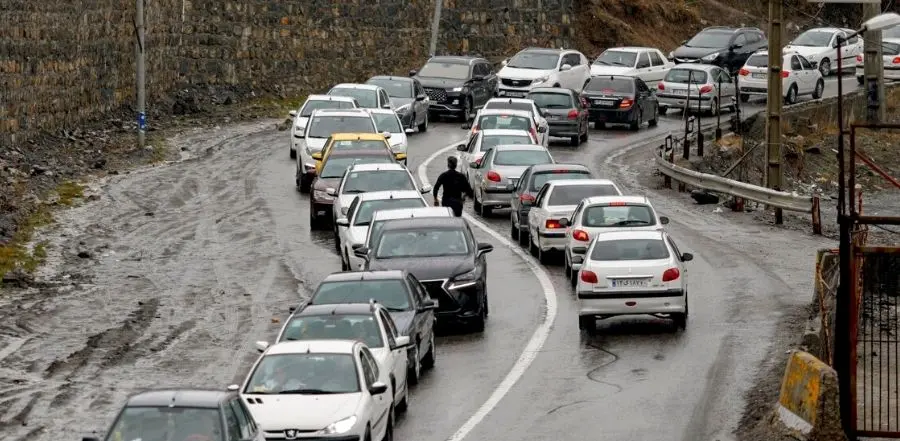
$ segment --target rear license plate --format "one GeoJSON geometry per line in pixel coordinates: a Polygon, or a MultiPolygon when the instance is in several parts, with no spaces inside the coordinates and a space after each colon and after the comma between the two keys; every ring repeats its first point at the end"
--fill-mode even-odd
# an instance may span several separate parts
{"type": "Polygon", "coordinates": [[[765,79],[767,78],[767,74],[765,73],[752,73],[751,77],[753,78],[760,79],[765,79]]]}
{"type": "Polygon", "coordinates": [[[673,94],[678,95],[687,95],[687,90],[685,89],[673,89],[673,94]]]}
{"type": "Polygon", "coordinates": [[[547,120],[557,120],[562,119],[562,116],[560,115],[554,115],[551,114],[547,115],[547,120]]]}
{"type": "Polygon", "coordinates": [[[612,107],[615,103],[615,101],[611,100],[594,100],[593,103],[598,106],[608,107],[612,107]]]}
{"type": "Polygon", "coordinates": [[[626,288],[647,287],[649,284],[649,279],[611,279],[610,282],[611,287],[616,288],[626,288]]]}
{"type": "Polygon", "coordinates": [[[504,91],[504,95],[506,96],[513,97],[524,97],[526,96],[526,92],[511,91],[504,91]]]}

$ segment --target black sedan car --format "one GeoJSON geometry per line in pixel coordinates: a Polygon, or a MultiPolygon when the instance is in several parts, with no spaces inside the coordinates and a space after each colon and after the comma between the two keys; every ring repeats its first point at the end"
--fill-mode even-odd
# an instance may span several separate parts
{"type": "Polygon", "coordinates": [[[514,187],[511,201],[510,234],[513,240],[518,240],[521,245],[528,245],[528,214],[535,200],[537,194],[546,182],[553,180],[594,179],[595,177],[586,166],[577,164],[539,164],[528,167],[523,173],[520,179],[514,187]]]}
{"type": "Polygon", "coordinates": [[[583,92],[583,96],[589,103],[589,118],[598,128],[603,127],[608,123],[623,124],[628,124],[632,130],[637,130],[647,121],[652,128],[658,124],[659,106],[655,91],[650,89],[642,79],[636,77],[612,75],[592,77],[583,92]]]}
{"type": "Polygon", "coordinates": [[[366,84],[377,85],[386,90],[394,105],[394,109],[400,118],[405,128],[414,129],[418,128],[419,133],[427,131],[428,125],[428,115],[429,105],[428,98],[423,87],[419,81],[414,78],[390,76],[375,76],[367,80],[366,84]]]}
{"type": "Polygon", "coordinates": [[[525,98],[532,100],[541,111],[549,126],[549,136],[569,138],[572,145],[576,146],[588,141],[589,133],[589,106],[588,102],[571,89],[542,87],[532,89],[525,98]]]}
{"type": "Polygon", "coordinates": [[[409,71],[410,76],[420,82],[429,98],[430,111],[433,116],[452,115],[457,117],[463,122],[468,121],[474,114],[475,110],[484,106],[488,100],[494,96],[498,86],[498,79],[490,62],[483,58],[459,56],[436,56],[429,59],[427,63],[418,71],[409,71]]]}
{"type": "Polygon", "coordinates": [[[452,217],[448,218],[414,218],[385,221],[381,228],[379,240],[371,247],[361,247],[354,250],[355,254],[366,261],[365,269],[369,271],[406,269],[422,282],[431,298],[438,300],[437,317],[438,323],[460,323],[470,325],[477,332],[483,331],[488,313],[488,299],[486,286],[487,272],[486,254],[493,250],[493,245],[477,242],[468,222],[461,218],[452,217]]]}
{"type": "Polygon", "coordinates": [[[425,287],[411,274],[404,270],[389,270],[391,271],[353,272],[341,272],[330,274],[318,286],[306,305],[326,305],[356,303],[366,303],[373,300],[386,308],[401,334],[409,336],[413,345],[409,352],[409,380],[413,385],[418,382],[423,368],[433,368],[435,361],[434,328],[435,316],[434,312],[439,302],[430,298],[425,287]]]}

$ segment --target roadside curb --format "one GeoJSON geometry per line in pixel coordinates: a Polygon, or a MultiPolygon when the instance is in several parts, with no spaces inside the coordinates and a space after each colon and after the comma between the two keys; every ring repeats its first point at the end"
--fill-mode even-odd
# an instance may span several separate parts
{"type": "Polygon", "coordinates": [[[785,371],[778,403],[771,417],[771,422],[776,429],[799,440],[812,441],[846,441],[847,439],[842,429],[838,401],[838,389],[837,374],[832,368],[808,352],[794,351],[790,356],[785,371]]]}

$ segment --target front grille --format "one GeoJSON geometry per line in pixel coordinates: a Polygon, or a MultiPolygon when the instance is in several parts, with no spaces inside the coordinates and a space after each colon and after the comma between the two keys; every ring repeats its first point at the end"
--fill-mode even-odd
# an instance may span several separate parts
{"type": "Polygon", "coordinates": [[[441,280],[422,281],[422,283],[431,298],[438,301],[438,311],[453,311],[458,309],[458,305],[457,303],[444,288],[447,279],[441,280]]]}
{"type": "Polygon", "coordinates": [[[441,102],[447,99],[447,95],[446,90],[442,89],[434,88],[425,88],[425,92],[429,99],[433,101],[441,102]]]}
{"type": "Polygon", "coordinates": [[[524,87],[528,86],[532,84],[532,80],[521,80],[502,78],[501,83],[506,86],[515,87],[524,87]]]}
{"type": "Polygon", "coordinates": [[[695,63],[699,61],[699,59],[693,58],[675,58],[675,61],[678,63],[695,63]]]}

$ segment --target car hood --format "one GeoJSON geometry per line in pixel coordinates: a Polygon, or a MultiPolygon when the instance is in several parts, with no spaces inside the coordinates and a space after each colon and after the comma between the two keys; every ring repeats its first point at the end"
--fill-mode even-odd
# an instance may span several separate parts
{"type": "Polygon", "coordinates": [[[372,259],[368,265],[368,270],[372,271],[383,270],[407,270],[420,280],[424,281],[438,279],[445,279],[473,270],[475,266],[471,256],[443,256],[439,257],[394,258],[390,259],[372,259]]]}
{"type": "Polygon", "coordinates": [[[708,55],[712,53],[724,51],[726,48],[707,48],[693,47],[681,46],[672,53],[675,58],[683,58],[696,59],[701,58],[708,55]]]}
{"type": "Polygon", "coordinates": [[[789,45],[784,47],[784,51],[796,51],[805,58],[809,58],[814,56],[823,54],[829,51],[829,48],[825,47],[794,46],[789,45]]]}
{"type": "Polygon", "coordinates": [[[405,98],[391,97],[391,100],[396,109],[397,108],[410,104],[414,102],[414,99],[410,98],[405,98]]]}
{"type": "Polygon", "coordinates": [[[410,310],[408,311],[390,311],[389,313],[401,335],[409,335],[410,327],[415,316],[415,311],[410,310]]]}
{"type": "Polygon", "coordinates": [[[264,431],[281,431],[289,429],[308,431],[320,430],[335,422],[355,414],[361,398],[362,393],[322,395],[280,395],[250,394],[244,395],[245,399],[250,396],[261,400],[262,404],[254,403],[248,405],[254,418],[264,431]]]}
{"type": "Polygon", "coordinates": [[[318,177],[315,181],[313,186],[315,190],[319,190],[324,191],[329,188],[335,188],[340,182],[340,178],[324,178],[318,177]]]}
{"type": "Polygon", "coordinates": [[[619,75],[627,75],[633,73],[635,69],[631,67],[615,66],[598,65],[594,64],[596,65],[591,65],[591,75],[594,76],[619,75]]]}
{"type": "Polygon", "coordinates": [[[431,77],[414,77],[417,78],[423,87],[432,88],[450,88],[461,87],[467,82],[464,80],[443,78],[431,77]]]}
{"type": "Polygon", "coordinates": [[[510,67],[506,66],[500,70],[497,75],[502,78],[517,79],[527,79],[532,80],[548,76],[554,73],[556,69],[550,70],[528,69],[523,69],[510,67]]]}
{"type": "Polygon", "coordinates": [[[326,138],[319,138],[305,137],[305,144],[307,148],[310,152],[317,152],[321,151],[324,147],[327,140],[326,138]]]}
{"type": "Polygon", "coordinates": [[[394,147],[407,144],[407,135],[404,133],[392,133],[390,139],[388,140],[391,147],[394,147]]]}

